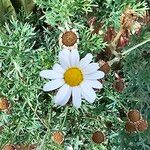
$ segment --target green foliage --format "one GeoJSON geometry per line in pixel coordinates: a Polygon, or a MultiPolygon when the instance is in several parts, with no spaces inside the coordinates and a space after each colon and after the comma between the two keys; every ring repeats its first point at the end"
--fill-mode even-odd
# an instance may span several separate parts
{"type": "Polygon", "coordinates": [[[71,22],[75,15],[79,15],[79,16],[92,11],[93,1],[94,0],[86,0],[88,1],[82,0],[70,0],[66,1],[62,0],[51,0],[45,1],[41,0],[37,0],[36,3],[46,11],[44,11],[45,13],[46,22],[50,24],[52,26],[56,26],[54,25],[60,24],[64,22],[71,22]]]}
{"type": "Polygon", "coordinates": [[[7,1],[1,0],[0,3],[0,18],[2,21],[7,17],[5,16],[14,15],[15,17],[16,14],[14,8],[9,0],[7,1]]]}
{"type": "Polygon", "coordinates": [[[33,0],[17,0],[13,1],[15,0],[10,0],[12,4],[16,11],[16,12],[20,12],[18,11],[22,8],[26,11],[32,12],[30,11],[32,11],[34,7],[34,3],[33,0]]]}
{"type": "Polygon", "coordinates": [[[31,12],[33,10],[34,6],[34,2],[31,0],[14,0],[16,1],[12,0],[1,0],[0,3],[0,21],[1,23],[9,17],[11,16],[16,17],[16,13],[20,12],[18,11],[21,10],[22,8],[26,11],[31,12]]]}

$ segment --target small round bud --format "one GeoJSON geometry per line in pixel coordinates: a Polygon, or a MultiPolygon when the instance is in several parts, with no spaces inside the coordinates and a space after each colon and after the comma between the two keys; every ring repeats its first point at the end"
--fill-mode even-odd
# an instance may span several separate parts
{"type": "Polygon", "coordinates": [[[146,130],[148,128],[148,124],[147,121],[143,120],[141,120],[138,122],[137,129],[137,130],[142,132],[146,130]]]}
{"type": "Polygon", "coordinates": [[[8,109],[9,105],[8,100],[5,98],[0,98],[0,110],[4,110],[8,109]]]}
{"type": "Polygon", "coordinates": [[[124,89],[125,88],[124,81],[120,79],[118,79],[114,81],[113,85],[114,89],[118,92],[122,92],[124,89]]]}
{"type": "Polygon", "coordinates": [[[128,121],[130,122],[126,122],[125,126],[125,130],[130,133],[132,133],[136,131],[136,124],[133,124],[135,123],[128,121]]]}
{"type": "Polygon", "coordinates": [[[92,141],[97,144],[100,144],[105,141],[105,136],[101,131],[97,131],[93,133],[92,137],[92,141]]]}
{"type": "Polygon", "coordinates": [[[140,112],[137,110],[130,110],[127,114],[128,119],[132,122],[136,122],[140,120],[141,118],[140,112]]]}
{"type": "Polygon", "coordinates": [[[53,132],[52,136],[52,140],[56,143],[58,144],[62,144],[64,140],[64,136],[62,132],[58,131],[54,131],[56,132],[53,132]]]}

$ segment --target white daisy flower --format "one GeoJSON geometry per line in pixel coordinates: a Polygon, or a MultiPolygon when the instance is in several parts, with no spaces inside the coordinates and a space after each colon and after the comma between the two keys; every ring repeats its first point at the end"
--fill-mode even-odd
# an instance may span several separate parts
{"type": "Polygon", "coordinates": [[[46,91],[51,91],[59,88],[58,92],[55,97],[55,104],[62,106],[66,104],[69,100],[72,95],[72,101],[73,105],[78,109],[81,105],[82,98],[86,99],[89,103],[93,103],[96,98],[96,94],[94,90],[95,89],[102,89],[102,84],[97,80],[104,77],[104,72],[100,71],[98,71],[99,67],[99,63],[89,63],[91,62],[93,57],[90,53],[80,60],[79,54],[77,50],[67,51],[69,50],[61,50],[59,54],[59,63],[61,64],[55,64],[52,69],[53,70],[44,70],[40,72],[40,76],[47,79],[48,79],[52,80],[50,81],[44,85],[43,90],[46,91]]]}
{"type": "Polygon", "coordinates": [[[58,28],[62,31],[62,32],[59,37],[59,44],[62,49],[72,50],[73,49],[77,49],[77,45],[79,41],[79,36],[76,29],[70,29],[67,24],[66,22],[65,27],[67,29],[65,29],[61,27],[58,28]]]}

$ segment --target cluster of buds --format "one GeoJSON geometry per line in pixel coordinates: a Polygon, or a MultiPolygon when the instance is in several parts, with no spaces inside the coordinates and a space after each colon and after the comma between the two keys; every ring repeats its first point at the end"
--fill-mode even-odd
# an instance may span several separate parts
{"type": "Polygon", "coordinates": [[[141,132],[145,131],[148,127],[148,125],[147,121],[142,118],[142,116],[138,110],[130,110],[127,114],[127,118],[128,120],[125,125],[125,130],[129,133],[137,132],[141,132]]]}

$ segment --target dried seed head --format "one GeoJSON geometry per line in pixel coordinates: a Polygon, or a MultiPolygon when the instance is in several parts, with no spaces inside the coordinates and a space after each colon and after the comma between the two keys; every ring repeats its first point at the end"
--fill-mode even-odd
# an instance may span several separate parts
{"type": "Polygon", "coordinates": [[[147,121],[143,120],[141,120],[138,122],[137,129],[137,130],[143,132],[141,131],[145,131],[148,127],[148,125],[147,121]]]}
{"type": "Polygon", "coordinates": [[[122,29],[125,29],[130,30],[132,25],[136,19],[137,17],[137,16],[134,10],[133,10],[129,7],[128,6],[122,15],[121,18],[121,25],[122,29]]]}
{"type": "Polygon", "coordinates": [[[111,43],[114,39],[116,35],[116,31],[115,31],[114,27],[110,27],[112,26],[108,27],[108,28],[104,36],[104,41],[108,43],[111,43]]]}
{"type": "Polygon", "coordinates": [[[36,144],[30,144],[29,146],[29,150],[36,150],[36,146],[37,148],[36,144]]]}
{"type": "Polygon", "coordinates": [[[122,48],[126,46],[129,42],[129,39],[127,37],[123,36],[121,36],[118,42],[117,47],[122,48]]]}
{"type": "Polygon", "coordinates": [[[125,126],[125,130],[130,133],[132,133],[136,131],[136,124],[133,124],[135,123],[128,121],[130,122],[126,122],[125,126]]]}
{"type": "Polygon", "coordinates": [[[120,79],[119,79],[115,80],[115,82],[113,84],[114,89],[118,92],[122,92],[124,90],[125,84],[124,86],[124,81],[120,79]]]}
{"type": "Polygon", "coordinates": [[[11,144],[8,144],[4,146],[3,150],[15,150],[15,146],[11,144]]]}
{"type": "Polygon", "coordinates": [[[0,98],[0,110],[4,110],[8,109],[9,105],[8,100],[5,98],[0,98]]]}
{"type": "Polygon", "coordinates": [[[0,126],[0,132],[1,134],[4,128],[3,126],[0,126]]]}
{"type": "Polygon", "coordinates": [[[100,63],[100,70],[104,72],[106,74],[108,74],[111,68],[110,67],[108,63],[103,61],[100,61],[99,65],[100,63]]]}
{"type": "Polygon", "coordinates": [[[127,114],[128,119],[132,122],[136,122],[140,120],[141,118],[140,112],[137,110],[130,110],[127,114]]]}
{"type": "Polygon", "coordinates": [[[54,131],[56,132],[53,132],[52,136],[52,140],[56,143],[58,144],[62,144],[64,140],[64,136],[62,132],[58,131],[54,131]]]}
{"type": "Polygon", "coordinates": [[[65,31],[67,32],[63,33],[62,38],[62,43],[66,46],[73,46],[77,41],[77,35],[72,31],[65,31]]]}
{"type": "Polygon", "coordinates": [[[87,24],[88,22],[89,27],[93,26],[96,22],[96,18],[97,17],[93,16],[89,18],[87,24]]]}
{"type": "Polygon", "coordinates": [[[97,131],[93,133],[92,137],[92,141],[97,144],[102,144],[100,143],[104,142],[105,138],[105,136],[101,131],[97,131]]]}
{"type": "Polygon", "coordinates": [[[97,59],[95,60],[99,61],[100,60],[109,61],[112,55],[112,52],[110,48],[108,47],[107,47],[103,50],[105,51],[101,51],[97,56],[97,59]]]}

